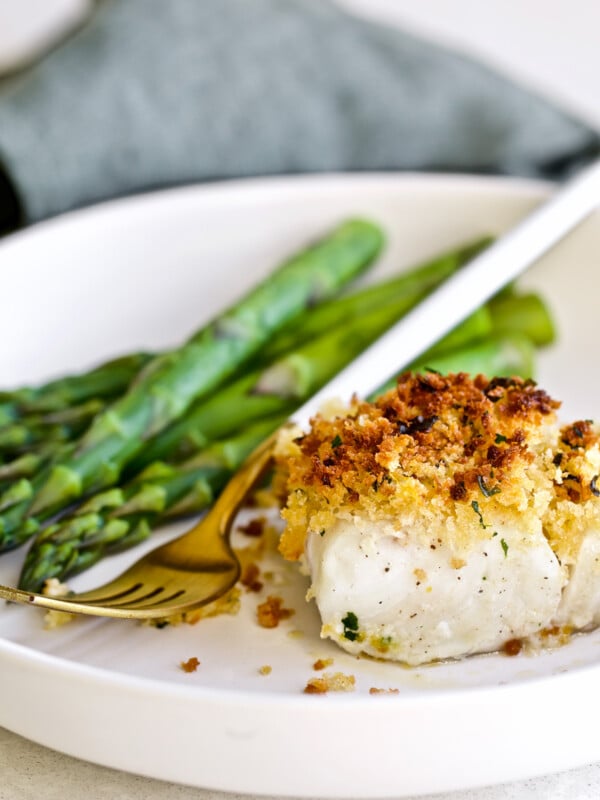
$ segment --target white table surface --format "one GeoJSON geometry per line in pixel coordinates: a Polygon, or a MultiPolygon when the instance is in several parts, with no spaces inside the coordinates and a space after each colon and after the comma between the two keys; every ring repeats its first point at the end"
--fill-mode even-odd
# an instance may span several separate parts
{"type": "MultiPolygon", "coordinates": [[[[420,0],[340,0],[347,8],[391,24],[396,24],[451,45],[473,55],[546,95],[600,128],[600,93],[598,89],[600,70],[600,0],[524,0],[508,3],[503,0],[420,0]]],[[[83,797],[92,800],[138,800],[233,800],[233,796],[161,782],[119,772],[79,761],[25,740],[0,728],[0,800],[78,800],[83,797]]],[[[566,772],[506,785],[435,796],[438,800],[596,800],[600,795],[600,768],[599,764],[566,772]]],[[[5,52],[3,37],[9,35],[9,27],[0,25],[0,51],[5,52]]],[[[3,1],[0,11],[6,13],[20,5],[3,1]]],[[[12,42],[15,52],[22,51],[28,42],[12,42]]],[[[30,0],[22,0],[21,8],[24,13],[30,0]]],[[[38,29],[34,34],[43,42],[38,29]]]]}

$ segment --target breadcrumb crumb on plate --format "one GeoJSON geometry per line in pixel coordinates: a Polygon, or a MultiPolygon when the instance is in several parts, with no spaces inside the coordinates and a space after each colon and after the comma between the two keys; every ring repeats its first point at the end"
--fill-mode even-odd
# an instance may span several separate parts
{"type": "Polygon", "coordinates": [[[201,663],[197,657],[194,656],[180,663],[180,669],[184,672],[189,673],[196,672],[201,663]]]}
{"type": "Polygon", "coordinates": [[[309,679],[304,689],[304,694],[325,694],[329,692],[349,692],[354,691],[356,684],[356,679],[354,675],[349,675],[339,672],[334,673],[325,673],[320,677],[309,679]]]}
{"type": "MultiPolygon", "coordinates": [[[[50,609],[44,612],[44,628],[47,630],[54,630],[68,624],[76,619],[77,615],[66,612],[53,609],[50,609]]],[[[71,591],[69,586],[55,578],[50,578],[45,583],[42,593],[54,598],[66,597],[71,591]]]]}
{"type": "Polygon", "coordinates": [[[257,606],[257,620],[259,625],[264,628],[274,628],[278,626],[281,621],[289,619],[295,613],[294,609],[284,607],[282,598],[278,596],[270,595],[265,600],[257,606]]]}

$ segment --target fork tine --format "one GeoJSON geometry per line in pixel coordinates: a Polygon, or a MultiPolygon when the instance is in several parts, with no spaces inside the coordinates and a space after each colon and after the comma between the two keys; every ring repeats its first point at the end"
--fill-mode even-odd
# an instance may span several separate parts
{"type": "Polygon", "coordinates": [[[119,603],[112,603],[107,607],[114,608],[125,608],[133,610],[158,609],[162,607],[169,609],[172,602],[186,594],[185,589],[166,596],[163,596],[165,590],[161,588],[149,593],[148,595],[142,596],[134,600],[127,600],[119,603]]]}
{"type": "Polygon", "coordinates": [[[128,596],[133,592],[143,587],[143,583],[139,581],[126,588],[115,591],[117,584],[112,582],[96,588],[87,592],[78,593],[69,597],[70,600],[77,602],[103,605],[112,601],[117,601],[122,598],[128,596]]]}
{"type": "MultiPolygon", "coordinates": [[[[129,589],[112,596],[106,596],[100,593],[90,598],[86,596],[82,598],[80,595],[75,595],[70,598],[71,600],[85,604],[102,605],[108,608],[131,607],[140,607],[147,604],[154,605],[150,601],[157,597],[156,603],[165,601],[160,595],[164,595],[165,591],[165,587],[160,585],[156,586],[140,583],[133,586],[129,589]]],[[[177,596],[182,593],[180,591],[177,596]]]]}
{"type": "Polygon", "coordinates": [[[116,608],[124,606],[131,607],[135,607],[145,603],[164,593],[165,589],[161,586],[152,588],[141,586],[139,592],[129,592],[121,597],[117,597],[112,599],[102,601],[101,604],[111,608],[116,608]]]}

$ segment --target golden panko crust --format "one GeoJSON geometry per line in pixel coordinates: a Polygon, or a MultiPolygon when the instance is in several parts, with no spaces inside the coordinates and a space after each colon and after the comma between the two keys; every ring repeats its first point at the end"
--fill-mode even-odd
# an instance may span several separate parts
{"type": "Polygon", "coordinates": [[[431,372],[421,374],[406,373],[398,379],[397,387],[371,403],[355,399],[346,413],[330,418],[316,416],[308,433],[281,443],[278,459],[288,503],[282,513],[287,524],[279,547],[285,557],[293,560],[301,557],[308,532],[324,534],[336,519],[360,514],[374,520],[393,520],[409,527],[416,519],[431,539],[440,538],[459,552],[475,537],[492,537],[494,525],[514,520],[538,530],[541,511],[548,506],[555,490],[554,447],[558,433],[556,414],[559,404],[528,379],[471,377],[463,373],[444,376],[431,372]]]}
{"type": "Polygon", "coordinates": [[[560,428],[552,464],[553,493],[549,507],[544,516],[544,531],[553,550],[561,562],[568,565],[575,562],[582,540],[588,531],[600,529],[600,432],[591,420],[581,420],[560,428]]]}

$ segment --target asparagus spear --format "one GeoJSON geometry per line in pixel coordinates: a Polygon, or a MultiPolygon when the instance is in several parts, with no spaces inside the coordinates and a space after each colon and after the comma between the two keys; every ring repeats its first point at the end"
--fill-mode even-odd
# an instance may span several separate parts
{"type": "MultiPolygon", "coordinates": [[[[30,591],[39,591],[47,579],[53,577],[64,579],[84,570],[109,553],[124,550],[147,538],[153,528],[171,519],[200,512],[210,504],[225,482],[258,443],[280,424],[283,418],[276,416],[254,424],[244,433],[212,445],[192,459],[179,465],[170,465],[156,461],[123,489],[115,488],[95,496],[82,505],[73,515],[58,522],[38,534],[27,555],[20,580],[20,587],[30,591]],[[225,466],[222,459],[225,451],[227,455],[225,466]]],[[[497,337],[467,348],[448,351],[431,361],[432,367],[445,372],[467,371],[491,374],[521,374],[528,377],[531,369],[532,345],[523,337],[504,339],[497,337]]],[[[425,368],[415,364],[415,369],[420,370],[425,368]]]]}
{"type": "Polygon", "coordinates": [[[259,350],[279,328],[301,314],[308,306],[332,296],[341,286],[364,270],[378,254],[383,244],[382,234],[376,226],[363,220],[351,220],[341,225],[325,239],[286,262],[266,280],[236,304],[200,330],[180,348],[152,359],[138,376],[125,395],[96,417],[71,457],[52,466],[48,478],[37,492],[26,512],[31,515],[55,513],[86,493],[113,485],[119,478],[122,468],[143,447],[143,442],[183,414],[196,397],[205,396],[259,350]]]}
{"type": "Polygon", "coordinates": [[[515,331],[511,336],[503,335],[494,335],[486,340],[452,351],[433,354],[424,361],[420,359],[412,368],[414,372],[432,369],[443,374],[459,372],[466,372],[474,375],[480,373],[490,376],[505,376],[518,375],[524,378],[531,378],[534,372],[535,356],[535,347],[527,337],[515,331]]]}
{"type": "Polygon", "coordinates": [[[105,408],[105,402],[100,399],[91,399],[79,405],[44,414],[33,414],[24,416],[10,424],[0,427],[0,454],[21,454],[31,450],[42,443],[71,441],[81,434],[89,425],[94,416],[105,408]]]}
{"type": "Polygon", "coordinates": [[[384,305],[403,299],[405,303],[403,313],[407,312],[436,287],[493,242],[491,237],[482,237],[472,242],[447,252],[425,263],[410,269],[392,278],[323,304],[312,310],[300,320],[284,328],[260,353],[261,364],[272,361],[295,348],[301,343],[317,337],[340,325],[359,324],[363,315],[384,305]]]}
{"type": "Polygon", "coordinates": [[[123,488],[113,488],[94,496],[80,507],[73,516],[48,527],[40,533],[26,556],[19,583],[32,591],[41,591],[46,580],[52,577],[65,579],[90,567],[106,555],[124,550],[145,540],[156,526],[167,517],[198,513],[210,505],[230,477],[257,445],[281,424],[285,418],[272,417],[264,421],[255,423],[242,433],[229,439],[214,443],[195,458],[176,467],[156,462],[123,488]]]}
{"type": "Polygon", "coordinates": [[[539,295],[530,292],[521,294],[507,293],[499,295],[488,303],[494,330],[499,334],[510,334],[516,330],[524,334],[537,346],[543,347],[553,343],[556,338],[554,322],[544,302],[539,295]]]}
{"type": "Polygon", "coordinates": [[[111,360],[83,374],[67,376],[47,383],[38,387],[26,387],[0,393],[0,424],[11,421],[24,414],[39,414],[58,411],[79,405],[91,399],[116,397],[124,391],[138,372],[149,362],[152,356],[146,353],[135,353],[111,360]]]}
{"type": "Polygon", "coordinates": [[[49,445],[44,444],[35,452],[26,453],[4,463],[0,467],[0,486],[12,481],[23,478],[31,478],[47,463],[59,446],[54,443],[49,445]]]}

